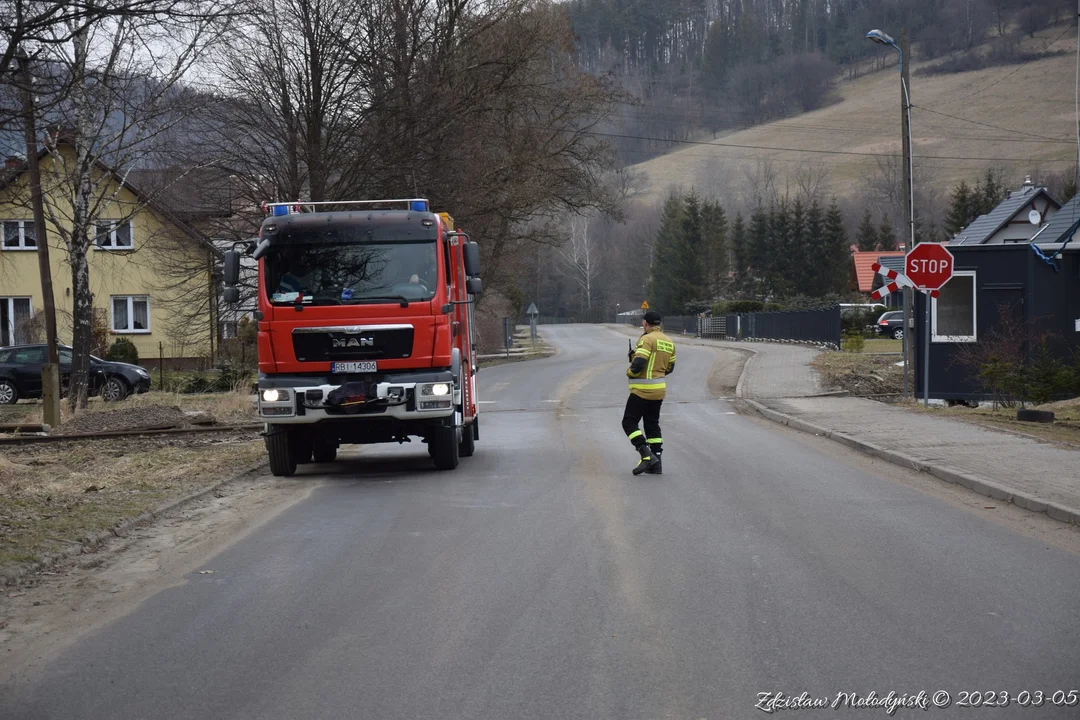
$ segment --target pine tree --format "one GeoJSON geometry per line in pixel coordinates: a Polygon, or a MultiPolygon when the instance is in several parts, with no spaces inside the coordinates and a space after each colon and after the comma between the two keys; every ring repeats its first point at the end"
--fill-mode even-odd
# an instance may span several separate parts
{"type": "Polygon", "coordinates": [[[797,198],[792,207],[787,246],[782,264],[784,277],[788,282],[789,292],[795,294],[806,293],[809,280],[807,269],[809,254],[807,234],[807,219],[806,208],[801,199],[797,198]]]}
{"type": "Polygon", "coordinates": [[[883,217],[882,222],[878,231],[878,249],[885,251],[893,251],[897,250],[898,244],[895,232],[895,229],[890,221],[887,212],[883,217]]]}
{"type": "Polygon", "coordinates": [[[678,238],[674,246],[676,275],[671,279],[674,285],[673,305],[666,310],[680,315],[687,312],[686,307],[687,303],[706,300],[708,295],[706,288],[707,269],[706,264],[708,254],[703,231],[702,206],[697,194],[692,191],[683,199],[683,210],[678,238]]]}
{"type": "Polygon", "coordinates": [[[769,237],[766,255],[768,259],[765,275],[765,292],[767,297],[782,297],[788,294],[791,279],[787,272],[790,258],[790,234],[791,222],[790,211],[786,199],[782,199],[770,208],[769,221],[769,237]]]}
{"type": "Polygon", "coordinates": [[[732,225],[730,239],[735,276],[735,287],[737,292],[744,292],[748,290],[747,285],[750,275],[748,271],[749,260],[748,251],[746,226],[741,212],[737,212],[735,219],[732,225]]]}
{"type": "Polygon", "coordinates": [[[950,207],[945,220],[945,229],[951,239],[972,221],[972,215],[973,194],[971,188],[963,179],[954,189],[951,196],[950,207]]]}
{"type": "Polygon", "coordinates": [[[821,206],[815,198],[812,203],[807,213],[806,229],[804,246],[805,254],[805,292],[814,297],[820,297],[829,293],[828,284],[828,274],[826,258],[824,253],[826,248],[825,219],[821,206]]]}
{"type": "Polygon", "coordinates": [[[982,191],[981,204],[979,210],[979,214],[986,214],[990,212],[1005,199],[1006,189],[1000,182],[999,177],[994,173],[993,169],[988,169],[982,191]]]}
{"type": "Polygon", "coordinates": [[[878,246],[878,230],[873,226],[870,210],[866,208],[863,218],[857,231],[856,243],[860,251],[869,251],[876,250],[878,246]]]}
{"type": "Polygon", "coordinates": [[[722,284],[726,282],[731,264],[726,213],[717,200],[703,202],[702,209],[702,232],[708,260],[707,264],[706,287],[710,296],[717,294],[722,284]]]}
{"type": "Polygon", "coordinates": [[[653,243],[649,280],[647,284],[647,298],[651,306],[663,313],[672,313],[676,301],[674,296],[675,290],[674,281],[679,272],[677,265],[678,245],[680,241],[683,206],[682,198],[673,193],[664,202],[660,228],[653,243]]]}
{"type": "Polygon", "coordinates": [[[851,259],[850,246],[846,232],[843,215],[834,197],[826,215],[823,247],[821,251],[823,259],[822,268],[825,293],[843,293],[848,290],[851,259]]]}
{"type": "Polygon", "coordinates": [[[749,289],[755,297],[760,297],[766,292],[765,287],[770,270],[769,265],[770,260],[769,245],[769,215],[760,204],[751,215],[748,237],[750,278],[749,289]]]}

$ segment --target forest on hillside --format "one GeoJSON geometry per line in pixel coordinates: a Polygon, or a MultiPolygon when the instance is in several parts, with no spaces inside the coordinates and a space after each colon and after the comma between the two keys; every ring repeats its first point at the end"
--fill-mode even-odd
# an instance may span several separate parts
{"type": "Polygon", "coordinates": [[[811,111],[830,102],[835,79],[896,61],[895,52],[866,41],[867,30],[880,27],[897,37],[904,26],[917,41],[912,54],[921,59],[946,58],[941,68],[957,71],[1027,60],[1017,41],[1075,13],[1075,0],[570,0],[563,4],[577,38],[577,64],[588,73],[613,76],[633,99],[621,108],[610,128],[623,162],[630,165],[671,149],[671,142],[811,111]],[[972,52],[988,42],[990,51],[972,52]]]}

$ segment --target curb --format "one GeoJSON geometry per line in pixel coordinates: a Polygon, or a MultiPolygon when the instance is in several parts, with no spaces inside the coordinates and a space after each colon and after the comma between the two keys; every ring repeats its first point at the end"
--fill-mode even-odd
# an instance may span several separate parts
{"type": "Polygon", "coordinates": [[[895,451],[886,449],[843,433],[835,432],[790,416],[767,407],[756,401],[744,398],[747,403],[766,418],[800,431],[828,438],[871,456],[911,470],[928,473],[941,480],[963,486],[979,494],[1004,502],[1008,502],[1033,512],[1044,513],[1049,517],[1062,522],[1080,525],[1080,511],[1034,497],[1024,492],[992,481],[955,470],[943,465],[932,465],[895,451]]]}
{"type": "Polygon", "coordinates": [[[167,502],[136,517],[122,520],[112,527],[87,536],[76,545],[64,551],[46,554],[38,561],[6,571],[0,571],[0,586],[13,585],[20,579],[48,568],[62,560],[70,558],[98,548],[113,537],[123,537],[132,529],[141,524],[164,515],[180,507],[201,499],[228,484],[255,473],[266,465],[266,461],[261,461],[240,472],[190,494],[167,502]]]}

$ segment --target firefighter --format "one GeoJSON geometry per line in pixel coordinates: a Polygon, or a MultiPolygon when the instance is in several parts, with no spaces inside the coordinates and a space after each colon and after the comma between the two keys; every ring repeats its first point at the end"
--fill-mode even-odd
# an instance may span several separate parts
{"type": "Polygon", "coordinates": [[[673,372],[676,360],[674,343],[661,330],[662,317],[657,311],[649,310],[643,317],[643,333],[634,349],[629,352],[630,367],[626,371],[630,391],[621,425],[628,438],[640,455],[639,463],[633,470],[634,476],[643,473],[662,474],[661,454],[662,450],[662,439],[659,416],[666,389],[666,377],[673,372]],[[644,420],[644,433],[637,425],[644,420]]]}

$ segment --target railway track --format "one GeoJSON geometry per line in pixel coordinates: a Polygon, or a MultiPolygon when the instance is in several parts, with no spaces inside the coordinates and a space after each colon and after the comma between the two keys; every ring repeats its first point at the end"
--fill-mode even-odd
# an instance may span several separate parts
{"type": "MultiPolygon", "coordinates": [[[[52,435],[37,432],[24,434],[18,433],[7,435],[0,435],[0,448],[10,445],[18,445],[38,443],[52,443],[82,440],[169,435],[178,435],[258,431],[264,428],[263,423],[251,423],[239,425],[223,425],[184,427],[153,427],[99,432],[52,435]]],[[[27,424],[26,428],[42,426],[27,424]]]]}

